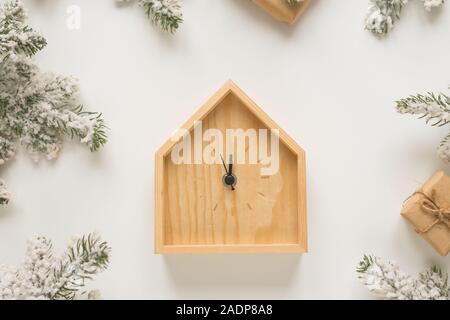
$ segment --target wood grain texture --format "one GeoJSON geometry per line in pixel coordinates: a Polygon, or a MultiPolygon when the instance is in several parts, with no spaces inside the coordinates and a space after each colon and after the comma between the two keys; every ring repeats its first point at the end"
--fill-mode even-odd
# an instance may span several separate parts
{"type": "Polygon", "coordinates": [[[253,0],[253,2],[262,8],[266,11],[276,19],[289,25],[293,25],[307,8],[311,0],[305,0],[294,6],[289,5],[286,0],[253,0]]]}
{"type": "Polygon", "coordinates": [[[238,183],[234,192],[223,187],[222,180],[224,169],[220,164],[174,164],[171,159],[170,152],[176,142],[169,140],[156,154],[156,173],[155,226],[156,230],[155,247],[157,253],[219,253],[280,252],[306,252],[307,248],[305,165],[305,158],[303,150],[230,80],[182,127],[192,132],[195,121],[202,120],[203,132],[211,127],[225,133],[225,129],[280,129],[280,172],[271,176],[261,176],[259,164],[235,164],[234,171],[238,178],[238,183]]]}

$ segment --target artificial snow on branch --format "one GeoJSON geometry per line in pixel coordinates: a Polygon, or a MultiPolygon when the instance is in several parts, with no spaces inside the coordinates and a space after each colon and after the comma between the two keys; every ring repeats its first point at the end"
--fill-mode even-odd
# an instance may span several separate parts
{"type": "Polygon", "coordinates": [[[6,186],[3,180],[0,180],[0,205],[3,205],[8,204],[10,197],[10,195],[6,186]]]}
{"type": "MultiPolygon", "coordinates": [[[[76,138],[89,147],[91,151],[97,151],[106,141],[106,134],[104,121],[100,113],[86,111],[78,102],[79,87],[77,81],[71,77],[42,72],[31,57],[46,46],[46,40],[26,24],[27,15],[23,3],[18,0],[8,0],[0,6],[0,165],[13,158],[16,152],[17,145],[22,145],[32,156],[37,161],[42,154],[49,159],[57,157],[65,137],[76,138]]],[[[8,202],[0,199],[0,204],[8,202]]]]}
{"type": "Polygon", "coordinates": [[[424,7],[427,11],[431,11],[431,9],[442,6],[444,4],[445,0],[421,0],[423,3],[424,7]]]}
{"type": "MultiPolygon", "coordinates": [[[[182,4],[182,0],[138,0],[139,5],[144,8],[146,13],[153,23],[161,27],[165,31],[172,33],[176,32],[180,25],[183,21],[182,10],[181,11],[182,4]]],[[[118,2],[130,2],[133,0],[115,0],[118,2]]]]}
{"type": "MultiPolygon", "coordinates": [[[[408,2],[408,0],[370,0],[369,6],[365,21],[365,28],[374,34],[379,35],[387,35],[392,29],[396,21],[400,19],[401,13],[404,7],[408,2]]],[[[446,0],[422,0],[425,10],[429,11],[433,8],[442,6],[446,0]]]]}
{"type": "Polygon", "coordinates": [[[403,7],[407,4],[407,0],[370,0],[368,11],[365,22],[365,27],[373,33],[379,35],[385,35],[393,28],[394,24],[400,17],[403,7]]]}
{"type": "MultiPolygon", "coordinates": [[[[420,94],[411,96],[400,100],[396,102],[396,110],[401,114],[407,114],[416,115],[421,119],[425,119],[426,123],[435,126],[441,127],[450,123],[450,97],[444,94],[426,93],[428,94],[420,94]]],[[[438,154],[443,161],[450,163],[450,134],[442,140],[438,149],[438,154]]]]}
{"type": "Polygon", "coordinates": [[[98,291],[85,292],[81,291],[85,285],[86,280],[93,280],[94,276],[107,268],[110,255],[110,248],[97,234],[90,234],[80,238],[74,239],[64,254],[59,257],[54,256],[51,241],[44,237],[35,237],[28,241],[25,259],[19,267],[5,266],[0,266],[0,299],[31,299],[54,300],[93,299],[99,299],[98,291]]]}
{"type": "Polygon", "coordinates": [[[402,272],[398,266],[390,262],[375,256],[369,256],[365,255],[363,259],[359,264],[357,268],[358,277],[371,293],[380,298],[394,300],[448,300],[450,296],[450,287],[448,283],[448,275],[437,267],[432,267],[419,274],[419,278],[415,278],[402,272]]]}
{"type": "Polygon", "coordinates": [[[304,0],[286,0],[289,5],[294,6],[298,4],[304,0]]]}

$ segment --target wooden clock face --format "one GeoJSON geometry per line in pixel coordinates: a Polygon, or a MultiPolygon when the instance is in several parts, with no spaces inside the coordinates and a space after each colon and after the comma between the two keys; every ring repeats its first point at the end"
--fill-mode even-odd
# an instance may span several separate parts
{"type": "Polygon", "coordinates": [[[157,237],[160,252],[247,252],[258,251],[258,247],[267,251],[278,246],[287,246],[293,251],[306,251],[300,240],[306,237],[306,228],[298,226],[305,222],[299,213],[304,207],[304,198],[298,195],[303,192],[303,185],[299,185],[299,176],[304,174],[298,166],[302,159],[280,140],[277,148],[272,139],[280,139],[271,129],[247,107],[240,97],[233,92],[229,92],[197,125],[195,129],[187,130],[190,138],[178,143],[185,149],[175,151],[185,161],[174,161],[173,153],[174,149],[162,156],[160,183],[156,186],[161,188],[156,210],[160,210],[157,237]],[[268,163],[268,158],[260,155],[259,148],[266,149],[265,154],[271,157],[273,163],[268,163]],[[230,132],[238,132],[247,134],[239,139],[235,136],[231,137],[230,132]],[[201,156],[195,159],[195,152],[201,150],[201,156]],[[215,140],[206,133],[213,131],[215,140]],[[218,137],[223,137],[222,143],[217,143],[218,137]],[[209,154],[211,159],[205,161],[209,154]],[[260,135],[265,131],[267,136],[260,135]],[[273,161],[278,161],[276,167],[273,161]]]}

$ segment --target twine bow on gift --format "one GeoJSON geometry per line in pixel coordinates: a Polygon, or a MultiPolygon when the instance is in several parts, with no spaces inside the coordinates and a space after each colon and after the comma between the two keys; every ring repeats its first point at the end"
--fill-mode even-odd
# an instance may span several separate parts
{"type": "Polygon", "coordinates": [[[431,229],[438,223],[442,223],[450,229],[450,208],[446,209],[447,208],[442,208],[438,205],[436,203],[433,198],[422,192],[417,192],[414,194],[421,194],[424,198],[421,203],[421,207],[424,212],[435,217],[435,220],[428,226],[422,230],[415,230],[419,233],[427,233],[431,229]]]}

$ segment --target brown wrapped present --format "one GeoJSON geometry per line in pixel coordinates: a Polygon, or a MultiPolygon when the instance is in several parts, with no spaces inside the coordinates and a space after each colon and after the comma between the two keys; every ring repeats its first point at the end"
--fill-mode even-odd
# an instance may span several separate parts
{"type": "Polygon", "coordinates": [[[440,170],[434,174],[422,187],[422,188],[413,194],[405,203],[401,213],[414,227],[417,233],[430,243],[441,256],[446,256],[450,250],[450,177],[440,170]]]}
{"type": "Polygon", "coordinates": [[[290,25],[293,25],[309,4],[310,0],[304,0],[295,5],[289,5],[287,0],[254,0],[252,1],[261,7],[270,14],[276,19],[280,21],[284,22],[290,25]]]}

